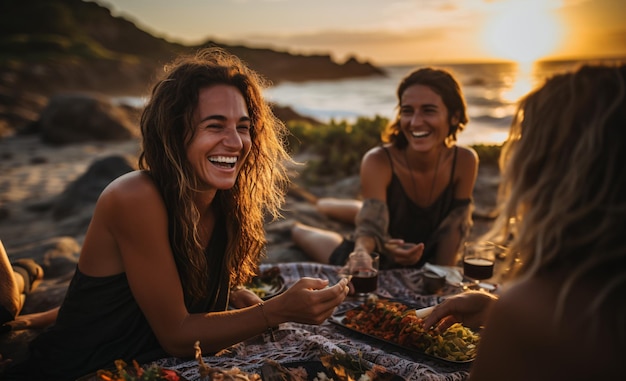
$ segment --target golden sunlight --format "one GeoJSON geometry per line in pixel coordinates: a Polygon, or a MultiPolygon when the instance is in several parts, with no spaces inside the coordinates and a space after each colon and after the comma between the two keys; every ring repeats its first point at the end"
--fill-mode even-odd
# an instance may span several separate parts
{"type": "Polygon", "coordinates": [[[535,0],[510,0],[493,4],[499,6],[498,10],[493,16],[492,20],[486,24],[484,32],[484,40],[490,52],[498,58],[513,60],[521,64],[529,64],[553,52],[561,40],[562,28],[558,20],[550,10],[555,1],[535,0]]]}

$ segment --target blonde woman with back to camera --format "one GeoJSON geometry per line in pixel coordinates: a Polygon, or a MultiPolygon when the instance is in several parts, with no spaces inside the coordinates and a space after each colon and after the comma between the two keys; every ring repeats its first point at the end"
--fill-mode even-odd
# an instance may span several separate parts
{"type": "Polygon", "coordinates": [[[497,237],[514,236],[507,255],[509,280],[499,298],[479,292],[468,292],[448,299],[434,309],[424,324],[442,329],[456,320],[476,328],[484,325],[477,357],[471,368],[469,380],[622,380],[626,374],[626,242],[626,172],[623,167],[626,162],[626,65],[615,66],[584,66],[574,72],[557,75],[522,99],[501,157],[502,174],[500,214],[491,235],[497,237]]]}

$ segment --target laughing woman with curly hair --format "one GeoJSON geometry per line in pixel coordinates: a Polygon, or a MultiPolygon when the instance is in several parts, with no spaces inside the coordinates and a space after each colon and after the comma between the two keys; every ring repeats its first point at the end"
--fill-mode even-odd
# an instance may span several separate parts
{"type": "Polygon", "coordinates": [[[285,127],[273,114],[261,94],[264,81],[235,57],[220,50],[211,49],[177,59],[166,71],[165,78],[156,83],[141,118],[142,150],[139,160],[140,169],[117,178],[102,192],[86,235],[78,265],[55,324],[35,339],[30,347],[30,359],[8,370],[7,378],[70,380],[113,364],[115,360],[146,362],[165,356],[187,357],[194,355],[194,343],[198,340],[203,350],[211,354],[287,321],[311,324],[321,324],[344,299],[349,291],[345,280],[329,288],[327,280],[303,278],[282,294],[264,302],[252,292],[240,287],[254,275],[265,249],[264,216],[278,216],[288,178],[284,168],[289,158],[283,146],[285,127]]]}

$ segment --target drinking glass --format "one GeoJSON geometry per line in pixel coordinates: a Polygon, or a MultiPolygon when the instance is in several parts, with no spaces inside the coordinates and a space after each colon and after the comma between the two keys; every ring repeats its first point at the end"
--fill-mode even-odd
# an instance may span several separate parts
{"type": "Polygon", "coordinates": [[[498,245],[493,242],[487,241],[480,241],[476,242],[468,242],[464,244],[463,261],[463,268],[464,276],[472,281],[464,284],[464,288],[480,288],[480,282],[492,277],[496,258],[503,250],[502,246],[498,245]]]}
{"type": "Polygon", "coordinates": [[[342,272],[342,276],[348,276],[354,289],[354,296],[358,298],[366,298],[377,290],[378,282],[378,274],[380,257],[378,253],[374,252],[369,254],[364,251],[350,253],[347,263],[342,272]]]}

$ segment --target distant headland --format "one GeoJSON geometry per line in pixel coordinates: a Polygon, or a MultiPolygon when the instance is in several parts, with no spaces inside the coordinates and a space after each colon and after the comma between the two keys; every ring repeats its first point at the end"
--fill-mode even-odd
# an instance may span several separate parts
{"type": "Polygon", "coordinates": [[[368,62],[360,62],[355,58],[350,58],[342,63],[335,62],[330,55],[299,55],[270,49],[228,45],[209,40],[199,45],[189,46],[167,41],[142,30],[129,20],[113,16],[109,9],[96,3],[79,0],[31,0],[27,2],[9,1],[0,13],[3,37],[0,41],[0,89],[4,94],[10,89],[49,95],[55,92],[68,90],[95,91],[108,94],[143,95],[151,86],[158,70],[162,70],[163,65],[179,54],[193,52],[203,47],[214,46],[220,47],[238,56],[271,82],[334,79],[385,74],[381,69],[368,62]]]}

